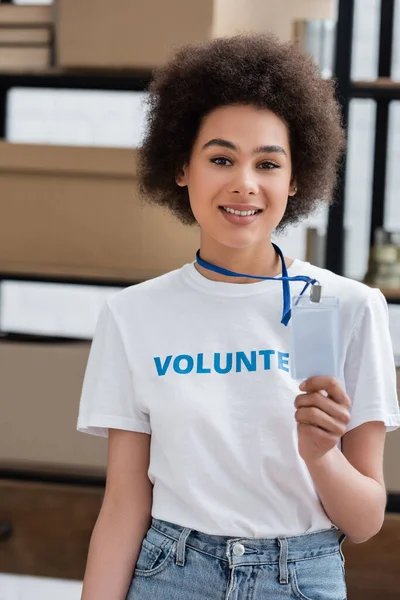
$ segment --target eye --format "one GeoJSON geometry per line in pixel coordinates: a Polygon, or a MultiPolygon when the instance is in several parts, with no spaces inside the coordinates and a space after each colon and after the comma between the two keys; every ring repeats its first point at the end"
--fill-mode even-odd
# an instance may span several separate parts
{"type": "Polygon", "coordinates": [[[224,157],[218,157],[210,159],[210,163],[211,162],[219,166],[227,166],[232,165],[232,162],[228,159],[224,157]]]}
{"type": "Polygon", "coordinates": [[[261,163],[260,163],[257,168],[259,168],[263,170],[267,170],[278,169],[281,167],[279,165],[270,161],[265,161],[261,163]]]}

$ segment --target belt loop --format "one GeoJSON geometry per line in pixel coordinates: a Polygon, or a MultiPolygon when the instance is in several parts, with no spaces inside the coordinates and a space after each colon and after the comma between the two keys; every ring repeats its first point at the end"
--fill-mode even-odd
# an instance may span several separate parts
{"type": "Polygon", "coordinates": [[[177,546],[176,560],[176,564],[180,566],[184,566],[185,564],[185,556],[186,542],[187,538],[191,532],[191,529],[187,528],[184,528],[180,534],[177,546]]]}
{"type": "Polygon", "coordinates": [[[287,563],[288,553],[288,543],[286,537],[279,537],[278,541],[280,545],[279,568],[280,584],[288,584],[288,567],[287,563]]]}

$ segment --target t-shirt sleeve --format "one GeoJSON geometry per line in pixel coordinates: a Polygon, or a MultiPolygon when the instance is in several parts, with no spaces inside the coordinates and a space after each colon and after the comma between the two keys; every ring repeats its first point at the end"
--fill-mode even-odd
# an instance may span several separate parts
{"type": "Polygon", "coordinates": [[[134,384],[125,346],[119,328],[107,302],[100,314],[90,351],[82,388],[77,427],[78,431],[106,437],[109,428],[127,430],[151,434],[149,415],[139,407],[135,397],[134,384]]]}
{"type": "Polygon", "coordinates": [[[352,402],[351,415],[351,420],[347,428],[348,431],[366,422],[375,421],[380,421],[384,423],[388,432],[400,427],[400,414],[397,394],[395,362],[389,326],[387,303],[382,293],[376,289],[372,289],[355,325],[345,360],[345,374],[346,390],[352,402]]]}

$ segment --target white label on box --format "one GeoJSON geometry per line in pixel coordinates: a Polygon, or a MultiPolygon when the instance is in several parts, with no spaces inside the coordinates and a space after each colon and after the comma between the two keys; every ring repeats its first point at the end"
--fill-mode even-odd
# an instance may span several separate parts
{"type": "Polygon", "coordinates": [[[36,282],[4,281],[0,288],[0,328],[2,332],[10,333],[92,339],[100,311],[107,299],[123,288],[72,284],[63,284],[36,282]]]}

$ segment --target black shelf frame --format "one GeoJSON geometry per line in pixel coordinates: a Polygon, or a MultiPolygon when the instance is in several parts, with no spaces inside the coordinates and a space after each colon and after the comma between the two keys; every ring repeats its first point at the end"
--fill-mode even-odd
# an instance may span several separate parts
{"type": "MultiPolygon", "coordinates": [[[[351,72],[351,58],[353,44],[354,0],[339,0],[338,11],[334,73],[337,83],[336,92],[337,98],[341,105],[343,125],[347,132],[350,98],[351,72]]],[[[326,243],[326,267],[339,274],[343,274],[344,266],[344,219],[345,205],[344,201],[346,178],[346,170],[347,156],[345,155],[342,160],[339,170],[339,180],[336,197],[337,201],[329,210],[326,243]]]]}
{"type": "MultiPolygon", "coordinates": [[[[376,101],[377,108],[376,112],[373,173],[372,207],[369,238],[372,246],[374,239],[374,233],[377,228],[383,227],[384,221],[387,163],[390,103],[394,100],[400,100],[400,83],[390,83],[394,28],[395,0],[381,0],[380,15],[378,74],[378,82],[355,82],[351,80],[351,60],[353,48],[353,32],[355,5],[355,0],[339,0],[338,7],[337,34],[334,75],[337,82],[337,97],[341,105],[343,121],[346,130],[348,125],[349,106],[352,98],[368,98],[376,101]]],[[[344,275],[345,236],[344,227],[346,168],[346,158],[344,158],[339,171],[339,185],[337,191],[337,202],[329,211],[326,247],[326,267],[340,275],[344,275]]],[[[400,304],[400,293],[398,298],[391,298],[389,302],[400,304]]]]}
{"type": "Polygon", "coordinates": [[[350,86],[350,94],[352,98],[371,99],[379,101],[384,100],[400,100],[400,85],[375,85],[371,82],[366,82],[361,85],[358,85],[354,83],[350,86]]]}

